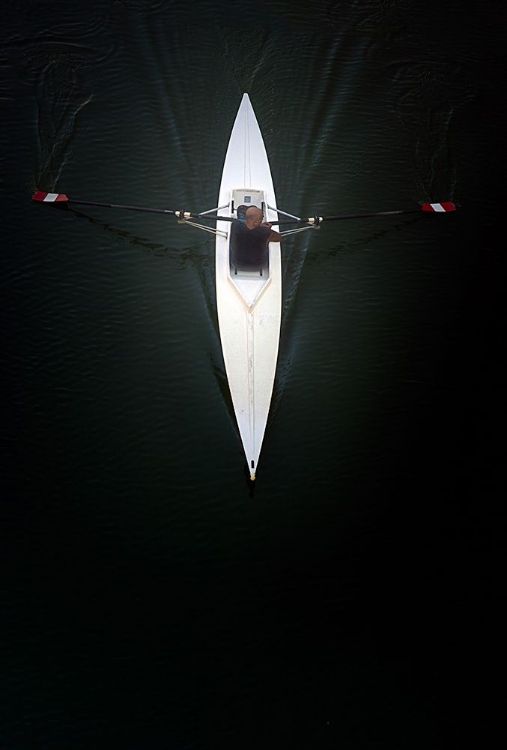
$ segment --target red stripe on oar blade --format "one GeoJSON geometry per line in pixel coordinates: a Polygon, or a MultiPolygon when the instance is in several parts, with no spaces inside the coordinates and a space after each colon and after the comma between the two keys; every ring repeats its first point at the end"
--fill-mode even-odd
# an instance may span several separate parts
{"type": "Polygon", "coordinates": [[[451,202],[444,202],[440,203],[435,203],[425,204],[421,207],[423,211],[432,212],[448,212],[456,210],[455,205],[451,202]]]}
{"type": "Polygon", "coordinates": [[[66,194],[58,194],[38,191],[32,196],[32,200],[39,202],[68,202],[69,200],[66,194]]]}

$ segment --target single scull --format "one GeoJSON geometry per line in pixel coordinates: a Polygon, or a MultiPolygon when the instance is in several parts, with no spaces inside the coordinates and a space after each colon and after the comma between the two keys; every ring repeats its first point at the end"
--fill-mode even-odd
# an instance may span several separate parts
{"type": "MultiPolygon", "coordinates": [[[[216,286],[218,319],[224,360],[233,406],[251,478],[254,481],[269,412],[275,376],[280,334],[282,289],[280,243],[270,242],[269,247],[269,262],[267,268],[256,270],[241,270],[232,266],[230,254],[230,233],[226,223],[218,221],[216,227],[224,232],[216,236],[216,286]]],[[[270,168],[262,136],[248,96],[244,94],[231,134],[225,159],[219,194],[220,215],[236,219],[238,206],[256,206],[263,209],[265,221],[277,222],[276,202],[270,168]]]]}
{"type": "Polygon", "coordinates": [[[277,208],[270,167],[261,132],[248,95],[244,93],[232,130],[225,158],[219,192],[218,207],[201,213],[70,199],[64,194],[37,191],[31,198],[37,202],[107,207],[177,216],[180,222],[216,234],[216,290],[218,317],[223,356],[234,410],[251,480],[255,478],[270,408],[277,364],[281,319],[282,281],[280,242],[269,242],[269,261],[264,268],[255,270],[236,268],[232,262],[230,250],[231,222],[239,219],[238,207],[257,206],[263,210],[264,220],[274,225],[297,224],[297,228],[280,232],[282,236],[320,227],[324,221],[394,215],[418,212],[446,213],[456,209],[450,202],[424,204],[416,209],[301,218],[277,208]],[[216,228],[197,223],[195,219],[216,221],[216,228]]]}

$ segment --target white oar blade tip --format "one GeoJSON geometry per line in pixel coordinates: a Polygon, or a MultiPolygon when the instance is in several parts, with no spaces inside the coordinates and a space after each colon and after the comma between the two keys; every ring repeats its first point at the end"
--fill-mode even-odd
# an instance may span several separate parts
{"type": "Polygon", "coordinates": [[[451,202],[443,202],[441,203],[431,203],[425,204],[421,207],[423,211],[430,212],[434,212],[438,213],[456,211],[456,206],[451,202]]]}
{"type": "Polygon", "coordinates": [[[63,194],[50,193],[41,191],[36,191],[32,196],[32,200],[38,202],[45,202],[49,203],[62,202],[69,202],[67,195],[63,194]]]}

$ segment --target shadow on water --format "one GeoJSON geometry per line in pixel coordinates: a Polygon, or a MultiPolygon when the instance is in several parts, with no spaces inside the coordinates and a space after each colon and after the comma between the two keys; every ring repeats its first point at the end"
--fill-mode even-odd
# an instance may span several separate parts
{"type": "Polygon", "coordinates": [[[199,251],[203,246],[199,244],[192,245],[185,248],[178,248],[158,243],[152,242],[147,238],[141,237],[121,228],[99,220],[89,215],[66,206],[58,207],[61,210],[66,210],[73,214],[80,219],[84,219],[90,223],[99,227],[113,236],[129,244],[139,248],[145,253],[157,257],[162,257],[170,253],[172,257],[178,259],[181,267],[183,267],[190,263],[195,265],[196,260],[199,256],[199,251]]]}
{"type": "Polygon", "coordinates": [[[268,430],[270,424],[275,417],[282,399],[287,380],[290,375],[296,332],[293,325],[292,316],[297,294],[300,279],[309,249],[313,232],[309,232],[302,235],[295,235],[285,240],[282,246],[282,319],[279,351],[277,369],[270,413],[268,420],[268,430]]]}
{"type": "Polygon", "coordinates": [[[327,247],[321,251],[317,252],[312,260],[316,264],[325,262],[339,254],[348,254],[366,249],[366,246],[371,244],[380,239],[395,232],[399,232],[416,223],[432,219],[431,215],[427,216],[421,213],[421,215],[416,217],[404,220],[372,232],[353,241],[336,244],[331,247],[327,247]]]}

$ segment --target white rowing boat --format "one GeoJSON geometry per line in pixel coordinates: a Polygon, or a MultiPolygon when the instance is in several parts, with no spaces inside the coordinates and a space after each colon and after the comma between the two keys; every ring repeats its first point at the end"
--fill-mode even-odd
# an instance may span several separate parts
{"type": "MultiPolygon", "coordinates": [[[[223,233],[216,236],[216,286],[218,317],[224,362],[234,410],[246,458],[251,480],[255,478],[270,408],[276,370],[280,334],[282,289],[280,242],[269,243],[269,267],[261,271],[244,271],[234,268],[230,259],[230,224],[218,220],[217,226],[223,233]]],[[[225,159],[219,193],[219,215],[237,219],[236,211],[239,205],[257,206],[263,209],[265,221],[277,221],[276,201],[269,163],[261,132],[248,95],[244,94],[231,134],[225,159]]]]}
{"type": "Polygon", "coordinates": [[[244,93],[233,127],[225,159],[219,193],[218,207],[200,213],[71,199],[64,194],[37,191],[32,197],[36,202],[63,205],[69,204],[108,207],[176,216],[183,223],[216,234],[216,288],[218,317],[224,361],[234,410],[251,480],[255,479],[269,413],[275,377],[280,334],[282,287],[280,242],[269,243],[269,266],[261,271],[245,271],[230,265],[230,230],[240,205],[255,205],[264,210],[265,221],[277,224],[298,224],[298,228],[280,232],[285,235],[318,228],[325,221],[386,216],[418,212],[447,213],[456,210],[452,202],[422,204],[416,209],[383,211],[333,216],[300,218],[277,207],[269,163],[261,132],[248,96],[244,93]],[[191,219],[216,221],[216,229],[197,223],[191,219]],[[280,222],[279,214],[289,219],[280,222]]]}

